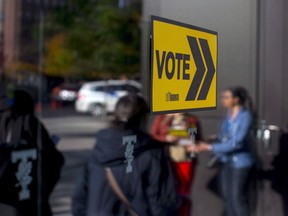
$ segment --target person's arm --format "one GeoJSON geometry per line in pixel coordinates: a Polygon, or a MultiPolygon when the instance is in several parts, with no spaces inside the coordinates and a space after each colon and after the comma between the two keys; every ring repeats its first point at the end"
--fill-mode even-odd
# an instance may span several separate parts
{"type": "Polygon", "coordinates": [[[155,139],[159,141],[165,142],[166,140],[166,136],[167,134],[164,135],[160,133],[160,129],[162,120],[163,120],[163,116],[160,115],[155,117],[150,131],[151,136],[155,139]]]}
{"type": "Polygon", "coordinates": [[[220,142],[220,141],[223,136],[223,126],[225,123],[225,121],[223,121],[219,126],[219,127],[218,131],[214,134],[210,134],[207,139],[207,142],[210,143],[215,143],[220,142]]]}
{"type": "Polygon", "coordinates": [[[43,124],[36,117],[31,115],[30,117],[29,115],[25,117],[25,121],[24,126],[25,130],[28,130],[33,139],[39,144],[38,141],[41,140],[41,148],[46,150],[47,149],[55,149],[55,146],[47,130],[43,124]]]}
{"type": "Polygon", "coordinates": [[[41,173],[42,171],[43,191],[44,197],[48,199],[49,196],[54,188],[56,184],[60,179],[61,169],[64,164],[64,158],[62,154],[56,148],[48,132],[44,126],[36,117],[32,116],[28,116],[25,120],[25,130],[29,130],[33,141],[37,144],[37,148],[39,148],[39,143],[41,146],[41,160],[42,168],[41,173]]]}
{"type": "Polygon", "coordinates": [[[188,117],[188,121],[189,125],[195,126],[197,128],[197,132],[195,137],[196,141],[200,141],[203,140],[202,129],[201,124],[199,120],[196,116],[192,115],[188,117]]]}
{"type": "Polygon", "coordinates": [[[217,142],[212,145],[211,151],[216,154],[227,153],[231,153],[238,150],[242,148],[245,143],[245,139],[251,128],[252,121],[252,117],[250,113],[246,113],[241,116],[241,120],[237,126],[238,127],[237,129],[227,141],[223,142],[217,142]]]}
{"type": "Polygon", "coordinates": [[[153,138],[161,142],[165,142],[167,144],[172,145],[176,144],[179,140],[179,138],[180,137],[169,134],[169,130],[168,132],[169,126],[166,124],[168,123],[164,124],[162,122],[165,117],[166,116],[156,116],[154,120],[154,122],[151,129],[150,133],[153,138]]]}
{"type": "Polygon", "coordinates": [[[88,182],[89,170],[89,166],[88,162],[85,166],[82,174],[78,180],[72,199],[72,212],[73,216],[86,216],[87,214],[87,210],[88,190],[88,182]]]}

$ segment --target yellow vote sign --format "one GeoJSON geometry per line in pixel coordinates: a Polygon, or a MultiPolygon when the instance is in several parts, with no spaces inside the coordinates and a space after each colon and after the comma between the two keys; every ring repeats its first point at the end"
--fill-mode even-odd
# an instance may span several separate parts
{"type": "Polygon", "coordinates": [[[152,16],[151,25],[151,32],[152,36],[151,45],[151,94],[150,101],[152,113],[158,113],[181,112],[202,109],[209,109],[216,108],[217,70],[217,33],[212,31],[182,23],[158,17],[152,16]]]}

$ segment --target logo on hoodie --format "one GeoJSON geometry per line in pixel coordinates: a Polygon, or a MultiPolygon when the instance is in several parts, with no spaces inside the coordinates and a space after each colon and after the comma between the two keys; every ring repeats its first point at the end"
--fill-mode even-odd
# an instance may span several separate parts
{"type": "Polygon", "coordinates": [[[125,157],[126,159],[124,163],[127,163],[126,172],[127,173],[131,173],[133,169],[132,164],[132,163],[134,159],[134,146],[137,142],[137,137],[136,135],[132,135],[130,136],[126,136],[122,138],[122,143],[125,147],[126,145],[125,153],[125,157]]]}
{"type": "Polygon", "coordinates": [[[28,150],[16,151],[12,152],[12,162],[15,163],[20,162],[18,165],[18,170],[16,174],[15,174],[18,181],[18,183],[14,186],[18,187],[22,187],[19,193],[19,200],[25,200],[30,199],[31,195],[30,192],[29,187],[33,180],[33,177],[31,176],[32,170],[32,161],[30,160],[36,160],[37,158],[37,150],[35,149],[32,149],[28,150]]]}

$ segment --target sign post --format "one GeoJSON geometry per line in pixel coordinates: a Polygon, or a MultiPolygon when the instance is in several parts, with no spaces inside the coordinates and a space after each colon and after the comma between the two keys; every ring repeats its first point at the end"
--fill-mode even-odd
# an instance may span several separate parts
{"type": "Polygon", "coordinates": [[[212,31],[182,23],[158,17],[152,15],[151,26],[151,69],[150,84],[151,88],[150,103],[152,113],[162,113],[183,112],[202,109],[212,109],[216,108],[217,72],[217,33],[212,31]]]}

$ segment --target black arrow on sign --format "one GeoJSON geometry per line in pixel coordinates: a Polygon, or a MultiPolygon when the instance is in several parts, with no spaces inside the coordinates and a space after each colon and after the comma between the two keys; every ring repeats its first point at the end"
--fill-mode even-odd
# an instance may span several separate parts
{"type": "MultiPolygon", "coordinates": [[[[193,80],[187,95],[186,97],[186,101],[196,100],[195,99],[199,90],[203,77],[204,79],[205,71],[205,67],[200,51],[199,46],[195,37],[187,36],[187,37],[190,47],[192,55],[193,55],[196,66],[197,69],[193,80]]],[[[203,84],[198,97],[197,100],[205,100],[207,97],[211,83],[213,79],[215,72],[215,68],[210,51],[210,49],[207,40],[203,39],[199,39],[200,44],[206,64],[207,68],[207,72],[206,77],[203,82],[203,84]]]]}
{"type": "Polygon", "coordinates": [[[193,80],[187,95],[186,97],[186,101],[188,101],[195,100],[199,88],[201,84],[201,82],[204,76],[205,71],[205,67],[201,56],[200,50],[198,45],[197,40],[195,37],[187,36],[188,41],[190,46],[191,52],[194,58],[194,60],[197,69],[193,80]]]}
{"type": "Polygon", "coordinates": [[[207,69],[207,73],[198,97],[197,99],[200,100],[206,100],[209,90],[211,84],[215,73],[215,67],[212,58],[209,46],[207,40],[203,39],[199,39],[202,50],[206,63],[207,69]]]}

